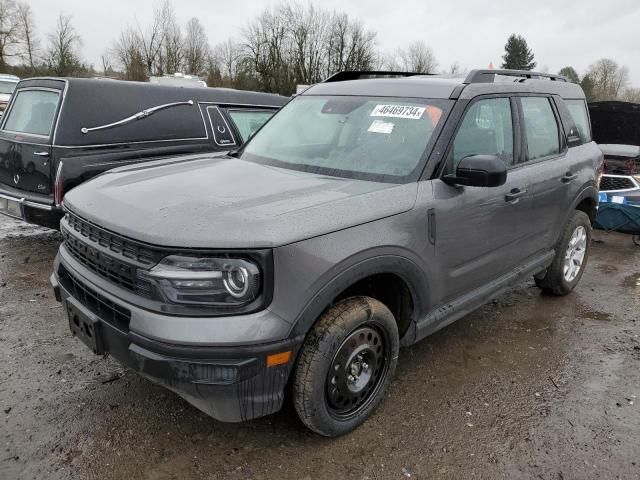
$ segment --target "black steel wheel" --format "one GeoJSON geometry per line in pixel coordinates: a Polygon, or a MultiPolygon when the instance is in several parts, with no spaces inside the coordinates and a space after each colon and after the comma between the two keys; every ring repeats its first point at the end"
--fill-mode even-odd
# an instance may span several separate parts
{"type": "Polygon", "coordinates": [[[362,410],[375,394],[376,389],[380,386],[380,381],[386,374],[391,360],[389,356],[389,341],[384,334],[375,325],[365,325],[355,330],[345,339],[335,355],[328,372],[326,390],[330,413],[339,418],[345,418],[355,415],[362,410]]]}
{"type": "Polygon", "coordinates": [[[367,419],[383,399],[396,367],[399,348],[398,330],[394,316],[383,303],[368,297],[353,297],[340,302],[325,312],[312,328],[304,342],[296,365],[293,382],[293,399],[296,410],[303,423],[312,430],[324,436],[335,437],[353,430],[367,419]]]}

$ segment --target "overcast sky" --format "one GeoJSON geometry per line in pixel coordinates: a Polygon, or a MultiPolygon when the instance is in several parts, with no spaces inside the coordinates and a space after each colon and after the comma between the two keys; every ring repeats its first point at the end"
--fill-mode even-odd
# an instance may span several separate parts
{"type": "MultiPolygon", "coordinates": [[[[318,0],[313,4],[332,10],[340,10],[362,20],[368,28],[377,32],[378,47],[389,51],[419,38],[432,47],[441,68],[446,68],[457,60],[463,68],[486,67],[491,62],[499,68],[506,38],[513,32],[523,35],[534,52],[538,67],[554,72],[567,65],[574,66],[581,76],[593,61],[603,57],[608,57],[629,68],[632,85],[640,88],[640,0],[538,0],[534,2],[518,0],[439,0],[362,0],[358,1],[332,0],[318,0]]],[[[52,31],[59,11],[72,15],[74,24],[83,41],[82,56],[100,69],[100,57],[126,24],[148,23],[157,0],[25,0],[32,6],[40,32],[52,31]]],[[[179,22],[183,24],[194,15],[204,24],[211,45],[240,34],[242,27],[266,7],[279,2],[270,0],[173,0],[179,22]]]]}

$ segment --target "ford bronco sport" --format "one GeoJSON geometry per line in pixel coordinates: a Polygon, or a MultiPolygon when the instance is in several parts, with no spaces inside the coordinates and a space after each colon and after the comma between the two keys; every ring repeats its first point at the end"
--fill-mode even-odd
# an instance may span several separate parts
{"type": "Polygon", "coordinates": [[[590,249],[591,225],[598,202],[597,179],[603,156],[597,146],[580,135],[575,123],[590,128],[583,91],[560,76],[514,71],[473,71],[464,79],[412,76],[379,78],[379,73],[340,73],[296,97],[268,121],[242,149],[228,154],[200,154],[179,162],[168,159],[112,170],[72,190],[65,199],[66,214],[60,225],[64,236],[51,279],[58,300],[63,301],[71,330],[97,354],[109,354],[154,382],[164,385],[216,419],[236,422],[278,411],[289,391],[302,422],[314,431],[327,436],[341,435],[360,425],[383,400],[398,360],[400,346],[408,346],[463,316],[532,275],[543,290],[561,296],[572,291],[582,276],[590,249]]]}

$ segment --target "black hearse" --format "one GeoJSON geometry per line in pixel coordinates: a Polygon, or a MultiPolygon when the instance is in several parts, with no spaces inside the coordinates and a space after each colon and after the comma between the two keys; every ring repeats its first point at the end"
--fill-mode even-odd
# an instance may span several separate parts
{"type": "Polygon", "coordinates": [[[148,160],[162,156],[209,151],[225,151],[237,148],[289,99],[277,95],[218,88],[187,88],[103,79],[37,78],[20,81],[0,125],[0,213],[56,229],[62,216],[61,203],[65,192],[100,173],[119,166],[148,160]]]}

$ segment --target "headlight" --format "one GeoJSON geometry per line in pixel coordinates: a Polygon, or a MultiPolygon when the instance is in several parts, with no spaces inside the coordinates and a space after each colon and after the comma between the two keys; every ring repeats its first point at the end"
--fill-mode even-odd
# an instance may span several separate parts
{"type": "Polygon", "coordinates": [[[139,271],[139,276],[155,285],[167,303],[190,306],[239,307],[250,303],[259,296],[261,287],[261,273],[259,268],[253,261],[238,258],[206,257],[202,258],[172,255],[165,258],[149,271],[139,271]]]}

